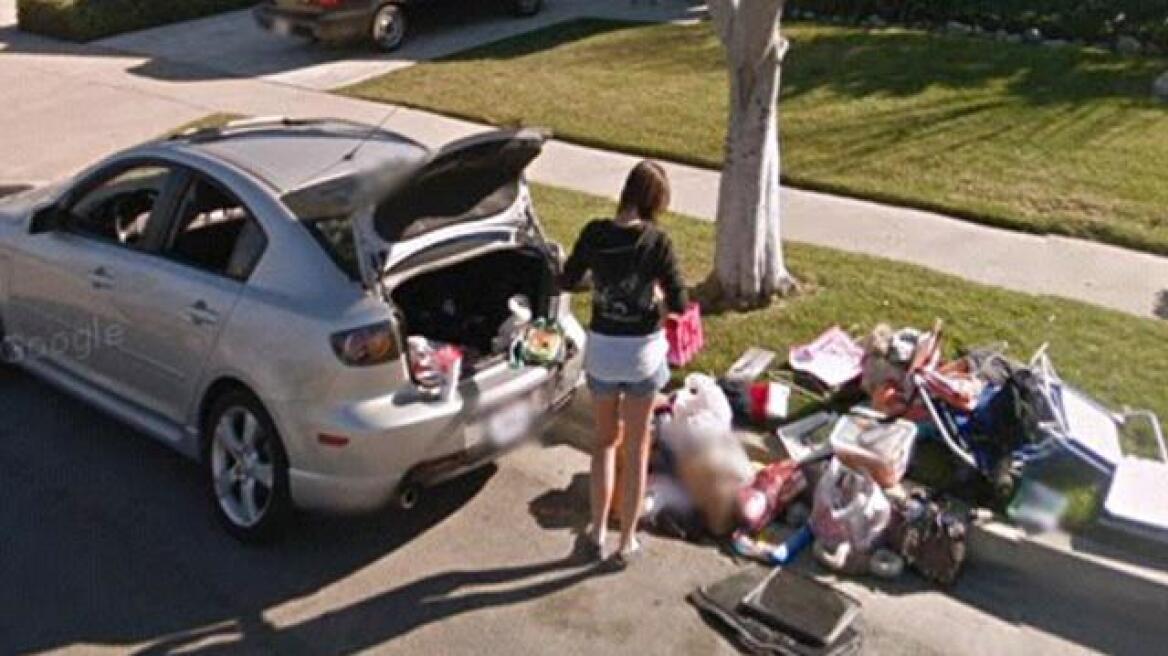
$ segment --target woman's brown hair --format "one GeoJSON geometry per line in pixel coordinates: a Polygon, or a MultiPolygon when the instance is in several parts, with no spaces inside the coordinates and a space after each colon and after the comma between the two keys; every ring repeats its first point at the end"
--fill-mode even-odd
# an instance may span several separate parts
{"type": "Polygon", "coordinates": [[[664,168],[656,162],[649,160],[643,160],[634,167],[628,176],[620,198],[619,209],[621,213],[633,211],[642,221],[655,222],[660,214],[669,207],[671,196],[670,184],[664,168]]]}

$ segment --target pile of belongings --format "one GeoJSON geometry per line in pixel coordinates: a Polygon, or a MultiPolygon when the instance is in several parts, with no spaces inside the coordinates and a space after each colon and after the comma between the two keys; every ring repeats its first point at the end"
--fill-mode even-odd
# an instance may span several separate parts
{"type": "Polygon", "coordinates": [[[856,600],[811,578],[783,568],[771,570],[750,567],[716,583],[702,587],[690,595],[689,600],[711,624],[722,631],[743,651],[749,654],[795,656],[841,656],[862,653],[862,637],[855,624],[861,607],[856,600]]]}
{"type": "Polygon", "coordinates": [[[709,536],[728,538],[735,553],[768,565],[787,565],[812,545],[821,562],[838,572],[870,571],[882,576],[896,576],[906,564],[945,585],[954,581],[964,559],[964,519],[938,502],[886,496],[884,490],[898,485],[906,471],[916,436],[916,425],[907,421],[881,421],[875,413],[849,414],[836,418],[826,447],[771,462],[752,462],[732,428],[733,412],[728,398],[713,378],[692,374],[656,416],[656,442],[645,506],[645,520],[659,532],[688,539],[709,536]],[[940,564],[933,552],[956,554],[940,564]]]}
{"type": "Polygon", "coordinates": [[[1046,464],[1067,463],[1100,479],[1106,492],[1101,523],[1154,540],[1168,543],[1168,453],[1157,416],[1147,411],[1112,412],[1097,401],[1062,380],[1056,372],[1045,345],[1025,364],[1005,358],[1004,347],[975,349],[961,357],[946,362],[941,356],[942,326],[939,320],[929,332],[907,328],[895,331],[882,324],[864,341],[861,384],[876,411],[920,423],[922,432],[941,441],[957,458],[991,482],[1001,504],[1010,503],[1011,515],[1026,528],[1053,529],[1066,501],[1033,480],[1046,464]],[[1136,423],[1147,423],[1161,457],[1151,460],[1124,454],[1120,439],[1121,430],[1136,423]]]}

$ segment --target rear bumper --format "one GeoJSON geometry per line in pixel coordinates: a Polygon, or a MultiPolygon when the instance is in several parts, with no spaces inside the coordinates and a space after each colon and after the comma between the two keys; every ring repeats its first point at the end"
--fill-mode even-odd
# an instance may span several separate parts
{"type": "Polygon", "coordinates": [[[409,391],[318,412],[302,404],[276,408],[283,434],[299,437],[297,453],[289,472],[292,499],[299,508],[335,513],[360,513],[385,507],[404,484],[432,485],[488,463],[547,429],[559,409],[566,407],[579,385],[579,355],[566,365],[563,377],[554,377],[545,369],[502,370],[464,382],[454,400],[429,402],[418,399],[409,391]],[[531,426],[520,438],[501,442],[488,436],[485,418],[522,399],[531,404],[538,412],[531,426]],[[345,436],[350,441],[344,446],[322,446],[316,436],[322,433],[345,436]]]}
{"type": "Polygon", "coordinates": [[[268,4],[263,4],[253,9],[253,15],[258,25],[266,30],[280,34],[327,41],[343,41],[364,37],[373,15],[365,9],[319,13],[304,12],[281,8],[268,4]]]}

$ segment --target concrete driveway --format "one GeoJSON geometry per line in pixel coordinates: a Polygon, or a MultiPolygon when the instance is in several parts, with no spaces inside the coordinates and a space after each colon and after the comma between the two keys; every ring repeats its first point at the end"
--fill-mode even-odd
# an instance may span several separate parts
{"type": "MultiPolygon", "coordinates": [[[[113,37],[97,42],[101,46],[172,62],[180,62],[201,67],[209,77],[228,75],[257,78],[317,90],[333,89],[426,60],[585,16],[659,21],[681,19],[701,10],[701,4],[690,0],[667,0],[634,2],[630,0],[548,0],[544,11],[532,18],[514,18],[499,10],[495,3],[447,0],[450,4],[418,14],[410,40],[395,54],[379,54],[363,43],[348,47],[324,46],[299,39],[276,36],[257,28],[248,11],[233,12],[193,21],[113,37]]],[[[150,68],[141,71],[149,76],[150,68]]]]}

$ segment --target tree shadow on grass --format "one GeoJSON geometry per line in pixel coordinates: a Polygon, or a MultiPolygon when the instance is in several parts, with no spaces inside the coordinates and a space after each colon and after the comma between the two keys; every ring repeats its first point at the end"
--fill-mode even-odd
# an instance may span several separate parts
{"type": "Polygon", "coordinates": [[[1105,52],[1071,47],[1052,49],[903,30],[871,32],[852,30],[841,32],[834,31],[795,41],[784,71],[784,98],[791,99],[821,89],[852,97],[883,96],[903,97],[917,95],[934,88],[969,90],[987,89],[991,85],[1003,85],[1011,98],[1036,104],[1072,103],[1101,98],[1121,98],[1147,101],[1151,80],[1162,71],[1165,62],[1151,58],[1123,58],[1105,52]]]}
{"type": "MultiPolygon", "coordinates": [[[[1103,51],[1072,47],[1054,49],[907,30],[867,31],[854,28],[835,28],[819,32],[787,31],[795,39],[783,72],[783,97],[790,100],[821,89],[856,98],[875,96],[910,97],[935,88],[975,91],[1003,84],[1009,97],[1033,104],[1072,103],[1101,98],[1119,98],[1147,102],[1152,78],[1163,72],[1164,61],[1156,58],[1125,58],[1103,51]]],[[[613,67],[614,74],[641,71],[685,76],[725,70],[723,49],[706,22],[696,26],[662,25],[647,27],[642,23],[604,19],[582,19],[517,36],[443,57],[440,61],[508,60],[531,56],[601,35],[625,32],[627,37],[595,41],[571,54],[573,67],[613,67]]]]}

